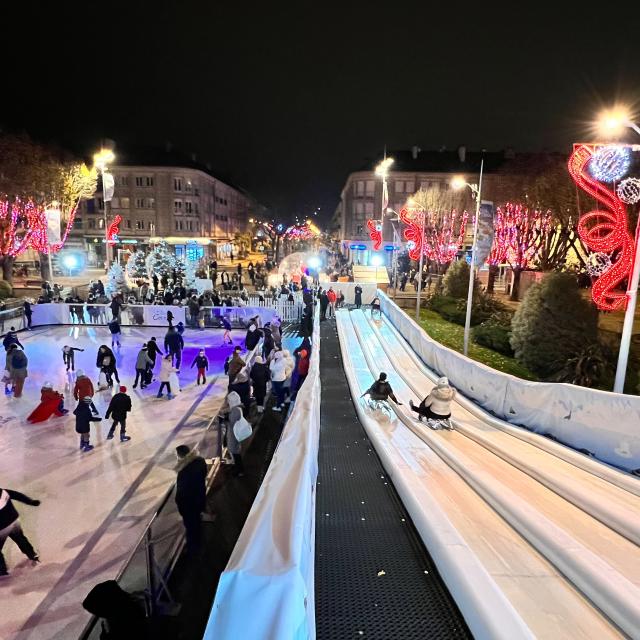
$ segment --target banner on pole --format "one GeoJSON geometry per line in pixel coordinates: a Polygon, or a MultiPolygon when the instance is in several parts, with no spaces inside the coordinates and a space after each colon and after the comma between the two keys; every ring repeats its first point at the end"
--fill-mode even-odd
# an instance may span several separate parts
{"type": "Polygon", "coordinates": [[[482,201],[479,210],[476,245],[475,262],[474,267],[482,266],[487,259],[491,250],[494,238],[494,204],[490,201],[482,201]]]}
{"type": "Polygon", "coordinates": [[[104,202],[109,202],[112,200],[114,193],[114,188],[115,184],[113,175],[106,171],[102,174],[103,184],[103,196],[104,202]]]}
{"type": "Polygon", "coordinates": [[[61,242],[61,213],[59,209],[55,208],[49,208],[45,212],[47,223],[47,240],[49,245],[57,244],[61,242]]]}

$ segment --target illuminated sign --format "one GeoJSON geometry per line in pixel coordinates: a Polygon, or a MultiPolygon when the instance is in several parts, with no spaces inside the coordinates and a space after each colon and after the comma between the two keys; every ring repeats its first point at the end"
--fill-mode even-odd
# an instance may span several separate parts
{"type": "Polygon", "coordinates": [[[354,245],[350,245],[350,249],[353,250],[365,250],[367,249],[366,245],[362,244],[352,244],[354,245]]]}

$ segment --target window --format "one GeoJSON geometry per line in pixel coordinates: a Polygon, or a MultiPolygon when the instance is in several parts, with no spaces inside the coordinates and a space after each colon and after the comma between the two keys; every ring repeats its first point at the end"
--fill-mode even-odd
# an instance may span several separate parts
{"type": "Polygon", "coordinates": [[[115,180],[116,185],[123,187],[128,187],[129,183],[128,176],[124,175],[122,176],[117,176],[115,180]]]}
{"type": "Polygon", "coordinates": [[[188,221],[186,221],[186,229],[190,231],[194,230],[193,229],[192,221],[190,220],[188,221]]]}
{"type": "Polygon", "coordinates": [[[98,208],[101,210],[105,209],[104,208],[104,199],[102,198],[98,198],[98,208]]]}
{"type": "Polygon", "coordinates": [[[414,193],[415,189],[415,184],[414,180],[399,180],[395,182],[396,193],[414,193]]]}
{"type": "Polygon", "coordinates": [[[120,207],[125,209],[129,209],[130,205],[130,198],[126,197],[121,197],[120,199],[119,197],[120,203],[120,207]]]}
{"type": "Polygon", "coordinates": [[[191,181],[192,180],[187,179],[185,183],[185,190],[187,193],[191,193],[193,190],[193,185],[191,181]]]}
{"type": "Polygon", "coordinates": [[[184,209],[186,214],[190,214],[193,212],[193,208],[192,203],[191,201],[185,201],[184,205],[184,209]]]}
{"type": "Polygon", "coordinates": [[[132,228],[131,221],[130,219],[126,219],[125,222],[125,227],[126,229],[130,229],[132,228]]]}
{"type": "Polygon", "coordinates": [[[136,229],[140,230],[144,229],[144,221],[142,220],[136,220],[136,229]]]}
{"type": "Polygon", "coordinates": [[[142,187],[143,185],[144,178],[140,176],[136,176],[135,181],[136,186],[138,187],[142,187]]]}
{"type": "Polygon", "coordinates": [[[103,218],[99,218],[98,221],[98,228],[100,229],[104,229],[104,220],[103,218]]]}
{"type": "Polygon", "coordinates": [[[362,235],[363,233],[363,226],[361,225],[357,225],[356,229],[356,233],[359,235],[362,235]]]}
{"type": "Polygon", "coordinates": [[[199,207],[198,203],[194,203],[195,211],[196,214],[199,214],[199,207]]]}
{"type": "Polygon", "coordinates": [[[83,222],[81,218],[76,217],[74,222],[75,226],[77,229],[81,229],[83,226],[83,222]]]}
{"type": "Polygon", "coordinates": [[[227,205],[227,200],[226,197],[223,201],[224,205],[227,205]]]}
{"type": "Polygon", "coordinates": [[[181,214],[183,210],[183,201],[181,200],[174,200],[174,213],[177,214],[181,214]]]}
{"type": "Polygon", "coordinates": [[[174,177],[174,191],[181,192],[183,189],[183,178],[181,177],[174,177]]]}
{"type": "Polygon", "coordinates": [[[355,195],[358,196],[363,196],[365,192],[365,181],[356,181],[355,184],[355,195]]]}
{"type": "Polygon", "coordinates": [[[111,207],[114,208],[120,208],[119,198],[115,197],[113,197],[111,201],[111,207]]]}
{"type": "Polygon", "coordinates": [[[364,214],[364,203],[362,202],[354,202],[353,207],[354,217],[357,218],[362,218],[364,214]]]}
{"type": "Polygon", "coordinates": [[[90,199],[86,201],[86,209],[87,213],[93,214],[96,210],[95,201],[94,199],[90,199]]]}
{"type": "Polygon", "coordinates": [[[372,180],[367,180],[366,182],[366,186],[365,190],[366,196],[370,197],[374,195],[375,186],[375,182],[372,180]]]}
{"type": "Polygon", "coordinates": [[[178,222],[176,219],[175,224],[175,229],[177,232],[178,228],[178,222]]]}
{"type": "Polygon", "coordinates": [[[366,213],[368,217],[373,215],[373,211],[374,203],[372,202],[367,202],[364,204],[365,208],[365,215],[366,213]]]}
{"type": "Polygon", "coordinates": [[[179,230],[183,230],[183,221],[181,220],[179,221],[178,222],[179,226],[179,230]]]}
{"type": "Polygon", "coordinates": [[[143,198],[136,198],[136,208],[139,209],[145,208],[145,199],[143,198]]]}
{"type": "Polygon", "coordinates": [[[147,176],[146,179],[146,185],[147,187],[151,187],[154,186],[154,178],[151,176],[147,176]]]}
{"type": "Polygon", "coordinates": [[[92,219],[88,220],[88,228],[91,229],[95,229],[96,227],[96,221],[95,219],[92,219]]]}
{"type": "Polygon", "coordinates": [[[156,208],[155,207],[155,199],[153,198],[146,198],[145,201],[145,208],[150,209],[156,208]]]}

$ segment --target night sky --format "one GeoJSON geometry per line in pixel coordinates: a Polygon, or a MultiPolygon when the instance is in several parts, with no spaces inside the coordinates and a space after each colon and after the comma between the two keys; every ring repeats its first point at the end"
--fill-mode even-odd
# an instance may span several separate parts
{"type": "Polygon", "coordinates": [[[533,150],[568,150],[573,140],[589,138],[589,118],[603,106],[619,99],[638,104],[640,93],[640,48],[635,10],[613,5],[604,12],[585,9],[583,17],[556,2],[551,11],[538,4],[511,3],[510,8],[494,9],[491,3],[477,3],[480,9],[467,9],[464,3],[340,3],[260,3],[256,9],[248,3],[224,1],[132,2],[5,2],[2,9],[3,43],[0,124],[89,153],[104,138],[163,147],[166,141],[187,152],[193,152],[276,209],[280,216],[306,215],[319,206],[327,219],[333,213],[346,175],[385,148],[408,148],[416,143],[424,149],[465,144],[470,148],[533,150]]]}

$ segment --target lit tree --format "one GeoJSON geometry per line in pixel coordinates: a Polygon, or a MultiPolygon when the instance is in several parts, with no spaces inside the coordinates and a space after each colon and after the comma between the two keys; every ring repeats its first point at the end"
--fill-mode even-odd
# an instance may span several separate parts
{"type": "Polygon", "coordinates": [[[125,275],[123,269],[118,262],[114,262],[109,269],[107,276],[107,282],[105,286],[105,293],[109,298],[117,293],[126,291],[125,275]]]}
{"type": "Polygon", "coordinates": [[[154,274],[159,278],[165,275],[171,278],[172,272],[176,265],[176,258],[171,252],[166,241],[161,240],[155,248],[151,251],[147,257],[146,262],[147,269],[149,273],[154,274]]]}
{"type": "Polygon", "coordinates": [[[134,254],[130,256],[126,266],[126,271],[127,275],[131,281],[136,281],[148,279],[148,272],[146,262],[146,254],[141,250],[137,250],[134,254]]]}

